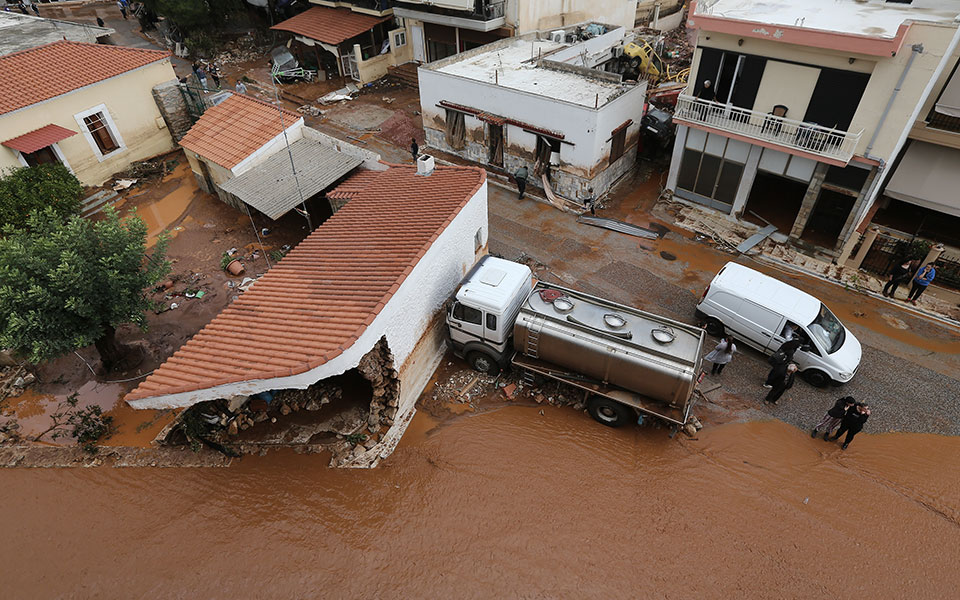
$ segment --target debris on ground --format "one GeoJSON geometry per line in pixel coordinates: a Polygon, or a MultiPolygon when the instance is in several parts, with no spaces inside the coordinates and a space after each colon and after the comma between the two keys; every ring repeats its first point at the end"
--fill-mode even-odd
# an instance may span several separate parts
{"type": "Polygon", "coordinates": [[[119,191],[127,189],[133,185],[137,183],[138,179],[118,179],[111,188],[115,191],[119,191]]]}
{"type": "Polygon", "coordinates": [[[307,104],[308,105],[303,105],[297,108],[297,112],[301,114],[305,114],[316,117],[324,115],[324,111],[315,107],[311,105],[307,104]]]}

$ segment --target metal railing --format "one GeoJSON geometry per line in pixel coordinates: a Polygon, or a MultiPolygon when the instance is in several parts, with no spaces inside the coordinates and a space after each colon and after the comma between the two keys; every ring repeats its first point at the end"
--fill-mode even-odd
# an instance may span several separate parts
{"type": "Polygon", "coordinates": [[[829,128],[813,123],[799,121],[761,112],[699,99],[682,93],[678,98],[674,115],[675,119],[709,127],[722,131],[772,143],[786,148],[849,163],[860,140],[862,132],[854,133],[829,128]]]}

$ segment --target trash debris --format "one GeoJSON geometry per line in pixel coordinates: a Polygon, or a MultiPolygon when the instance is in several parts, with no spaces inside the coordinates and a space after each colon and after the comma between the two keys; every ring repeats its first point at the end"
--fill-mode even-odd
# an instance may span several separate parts
{"type": "Polygon", "coordinates": [[[199,299],[203,297],[206,293],[207,292],[203,290],[199,290],[195,295],[196,298],[199,299]]]}
{"type": "Polygon", "coordinates": [[[238,288],[241,292],[245,292],[249,290],[256,281],[256,279],[249,277],[245,277],[241,282],[238,288]]]}
{"type": "Polygon", "coordinates": [[[120,179],[115,182],[112,188],[115,191],[119,191],[127,189],[133,185],[137,183],[138,179],[120,179]]]}
{"type": "Polygon", "coordinates": [[[297,108],[297,112],[303,114],[307,114],[311,116],[320,116],[324,114],[324,111],[315,107],[311,105],[304,105],[297,108]]]}
{"type": "Polygon", "coordinates": [[[177,309],[179,305],[178,303],[171,303],[170,305],[170,309],[177,309]]]}
{"type": "Polygon", "coordinates": [[[230,256],[234,256],[238,251],[239,250],[235,247],[233,247],[226,251],[226,253],[230,256]]]}

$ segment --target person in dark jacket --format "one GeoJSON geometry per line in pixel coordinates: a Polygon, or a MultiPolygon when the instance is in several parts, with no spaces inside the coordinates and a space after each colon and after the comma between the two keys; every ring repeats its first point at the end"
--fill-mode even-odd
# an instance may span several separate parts
{"type": "Polygon", "coordinates": [[[891,272],[890,279],[883,288],[883,296],[888,297],[895,298],[895,294],[899,286],[909,281],[911,274],[915,268],[909,259],[903,263],[895,267],[891,272]]]}
{"type": "Polygon", "coordinates": [[[835,441],[845,433],[847,434],[842,445],[842,449],[846,450],[853,439],[862,429],[871,413],[869,406],[865,403],[856,403],[854,407],[847,411],[841,421],[840,427],[834,436],[829,438],[829,441],[835,441]]]}
{"type": "Polygon", "coordinates": [[[775,381],[786,375],[788,365],[792,363],[796,351],[805,345],[805,341],[800,334],[795,334],[794,338],[783,343],[778,350],[768,359],[772,367],[767,377],[763,387],[768,389],[773,387],[775,381]]]}
{"type": "Polygon", "coordinates": [[[915,305],[918,299],[934,279],[936,274],[936,271],[932,263],[927,263],[914,277],[912,283],[912,288],[908,296],[908,301],[915,305]]]}
{"type": "Polygon", "coordinates": [[[515,172],[514,176],[518,187],[518,199],[522,199],[524,195],[527,182],[528,174],[528,170],[526,166],[522,166],[515,172]]]}
{"type": "Polygon", "coordinates": [[[789,363],[783,376],[775,379],[770,390],[764,400],[764,402],[776,405],[779,399],[786,390],[791,388],[794,383],[797,364],[789,363]]]}
{"type": "Polygon", "coordinates": [[[415,138],[412,138],[410,149],[415,163],[419,156],[419,147],[415,138]]]}
{"type": "Polygon", "coordinates": [[[816,437],[821,429],[825,431],[823,439],[828,442],[830,433],[839,425],[846,414],[856,403],[855,399],[851,396],[846,396],[837,400],[832,408],[827,411],[820,423],[813,428],[811,433],[811,437],[816,437]]]}

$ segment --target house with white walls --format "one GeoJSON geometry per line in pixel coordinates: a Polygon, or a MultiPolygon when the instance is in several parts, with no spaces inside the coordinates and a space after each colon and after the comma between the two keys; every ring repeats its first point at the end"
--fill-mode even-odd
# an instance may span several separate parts
{"type": "Polygon", "coordinates": [[[568,41],[571,29],[545,35],[533,34],[506,39],[419,67],[419,88],[424,130],[428,146],[463,157],[493,171],[511,174],[524,165],[534,185],[541,185],[544,174],[557,194],[575,200],[599,196],[634,166],[647,82],[624,81],[622,75],[604,70],[604,64],[615,59],[626,38],[626,28],[590,23],[575,30],[592,32],[588,40],[568,41]]]}

